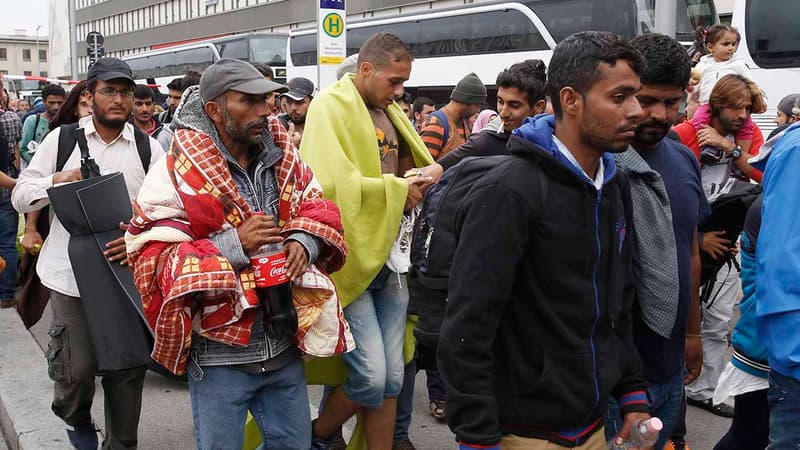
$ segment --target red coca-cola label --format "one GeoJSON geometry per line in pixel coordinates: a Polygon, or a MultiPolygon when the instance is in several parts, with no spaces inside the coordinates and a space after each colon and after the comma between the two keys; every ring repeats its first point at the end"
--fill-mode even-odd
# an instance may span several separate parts
{"type": "Polygon", "coordinates": [[[251,258],[251,264],[254,270],[254,274],[256,286],[260,288],[276,286],[288,282],[286,263],[286,255],[282,251],[268,256],[264,256],[255,258],[251,258]]]}

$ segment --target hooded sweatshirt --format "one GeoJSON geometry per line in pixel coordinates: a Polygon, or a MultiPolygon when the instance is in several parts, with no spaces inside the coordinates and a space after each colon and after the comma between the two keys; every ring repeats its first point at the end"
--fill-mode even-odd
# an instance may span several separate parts
{"type": "Polygon", "coordinates": [[[437,359],[448,389],[448,421],[463,449],[497,445],[504,433],[547,440],[571,448],[585,443],[603,425],[603,415],[611,394],[620,401],[622,413],[647,410],[646,382],[640,377],[640,364],[632,339],[631,307],[635,288],[632,275],[631,204],[627,178],[617,171],[612,155],[603,155],[604,181],[601,190],[558,149],[553,136],[555,123],[552,115],[526,119],[522,127],[514,131],[507,145],[513,157],[494,168],[470,191],[456,217],[457,246],[449,282],[447,307],[437,359]]]}

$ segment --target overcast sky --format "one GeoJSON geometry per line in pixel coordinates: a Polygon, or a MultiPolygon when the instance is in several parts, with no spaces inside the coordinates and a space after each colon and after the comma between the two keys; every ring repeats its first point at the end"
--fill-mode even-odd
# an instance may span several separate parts
{"type": "Polygon", "coordinates": [[[40,37],[48,34],[48,0],[0,0],[0,33],[6,35],[13,34],[15,29],[27,29],[26,34],[34,37],[36,27],[40,25],[43,27],[39,30],[40,37]]]}

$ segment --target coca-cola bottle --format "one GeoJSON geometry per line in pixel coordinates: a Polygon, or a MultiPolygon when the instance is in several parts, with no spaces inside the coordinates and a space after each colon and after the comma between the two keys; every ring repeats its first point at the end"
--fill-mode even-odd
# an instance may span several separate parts
{"type": "Polygon", "coordinates": [[[653,446],[658,439],[659,434],[663,427],[662,421],[656,417],[646,419],[642,419],[635,422],[631,428],[629,439],[621,445],[614,444],[612,448],[615,450],[622,450],[632,448],[648,448],[653,446]]]}
{"type": "Polygon", "coordinates": [[[286,257],[281,244],[265,244],[250,256],[255,278],[256,290],[263,312],[265,329],[268,336],[274,339],[280,339],[294,336],[298,327],[298,320],[296,311],[293,304],[291,289],[291,283],[287,276],[286,257]]]}

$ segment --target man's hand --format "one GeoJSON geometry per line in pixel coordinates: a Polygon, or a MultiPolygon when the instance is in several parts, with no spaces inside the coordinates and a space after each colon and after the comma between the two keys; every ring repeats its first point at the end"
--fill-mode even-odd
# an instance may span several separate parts
{"type": "Polygon", "coordinates": [[[721,237],[726,233],[723,231],[713,231],[711,232],[707,232],[703,234],[703,240],[700,245],[701,249],[715,260],[716,260],[723,256],[732,249],[730,248],[731,241],[721,237]]]}
{"type": "Polygon", "coordinates": [[[735,143],[722,136],[713,128],[705,124],[702,129],[697,132],[697,137],[698,143],[701,147],[706,146],[717,148],[723,150],[727,155],[731,152],[735,146],[735,143]]]}
{"type": "Polygon", "coordinates": [[[272,216],[259,214],[252,216],[237,228],[237,233],[244,251],[249,255],[253,253],[265,244],[279,244],[284,240],[280,235],[280,231],[275,224],[272,216]]]}
{"type": "Polygon", "coordinates": [[[430,177],[433,184],[438,183],[444,171],[444,167],[437,163],[435,163],[428,166],[423,167],[419,169],[412,169],[421,171],[422,176],[430,177]]]}
{"type": "Polygon", "coordinates": [[[433,182],[432,178],[427,176],[418,176],[417,175],[407,178],[409,185],[406,203],[405,206],[405,211],[409,211],[422,201],[423,193],[433,182]]]}
{"type": "Polygon", "coordinates": [[[702,342],[700,336],[696,335],[686,336],[685,345],[685,365],[687,372],[683,384],[688,385],[697,379],[701,373],[703,362],[703,355],[702,342]]]}
{"type": "Polygon", "coordinates": [[[34,255],[38,253],[43,243],[43,240],[39,232],[35,230],[26,230],[20,242],[23,248],[30,254],[34,255]]]}
{"type": "MultiPolygon", "coordinates": [[[[105,245],[107,249],[104,254],[110,262],[120,261],[121,265],[127,265],[127,251],[124,236],[109,242],[105,245]]],[[[122,231],[127,231],[128,225],[122,222],[118,225],[122,231]]]]}
{"type": "Polygon", "coordinates": [[[284,244],[284,250],[286,257],[287,276],[291,281],[302,275],[306,270],[308,266],[308,256],[305,247],[295,240],[287,240],[284,244]]]}
{"type": "MultiPolygon", "coordinates": [[[[632,425],[640,420],[646,420],[651,417],[648,413],[636,412],[629,413],[624,416],[624,423],[622,428],[614,440],[615,445],[622,446],[629,439],[632,425]]],[[[631,450],[645,450],[644,448],[632,447],[631,450]]]]}
{"type": "Polygon", "coordinates": [[[57,172],[54,174],[52,179],[53,185],[71,182],[78,181],[82,180],[82,176],[80,168],[57,172]]]}

